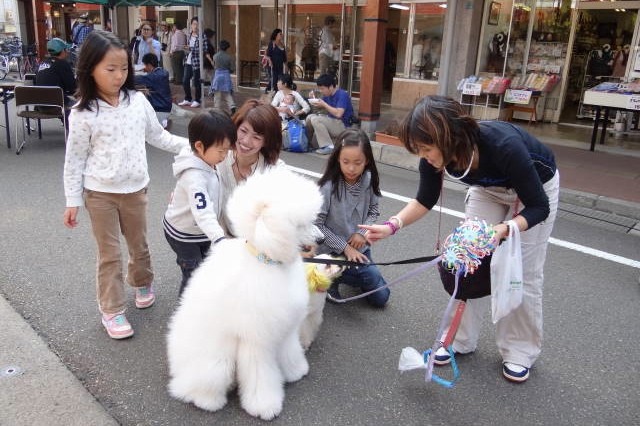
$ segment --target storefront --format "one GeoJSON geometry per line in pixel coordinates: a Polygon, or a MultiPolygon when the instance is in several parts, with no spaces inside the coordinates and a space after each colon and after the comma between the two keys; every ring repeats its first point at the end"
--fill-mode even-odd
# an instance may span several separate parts
{"type": "MultiPolygon", "coordinates": [[[[238,81],[241,86],[258,87],[267,80],[264,71],[259,64],[259,57],[267,46],[273,29],[280,28],[284,30],[289,62],[289,70],[300,88],[314,87],[313,81],[322,73],[323,53],[330,64],[326,69],[338,77],[339,85],[351,93],[356,99],[359,95],[363,58],[363,36],[364,20],[362,11],[365,1],[330,1],[319,3],[302,0],[279,3],[276,11],[273,0],[257,1],[222,1],[219,12],[220,22],[218,37],[237,41],[237,50],[232,52],[239,57],[238,81]]],[[[389,4],[383,74],[382,101],[396,103],[394,93],[399,94],[398,98],[406,98],[406,89],[416,94],[422,91],[435,93],[437,89],[446,5],[443,1],[428,0],[419,2],[389,4]],[[421,89],[417,91],[409,82],[416,82],[421,89]]]]}
{"type": "MultiPolygon", "coordinates": [[[[620,82],[640,76],[640,58],[636,59],[638,48],[638,26],[637,13],[640,6],[639,1],[610,1],[542,0],[516,1],[502,0],[484,2],[475,73],[475,77],[486,84],[493,77],[502,77],[508,79],[511,87],[528,90],[536,94],[537,120],[576,124],[592,125],[593,108],[583,103],[584,91],[604,81],[620,82]]],[[[508,108],[508,104],[501,103],[503,108],[508,108]]],[[[499,114],[494,112],[492,119],[499,114]]]]}

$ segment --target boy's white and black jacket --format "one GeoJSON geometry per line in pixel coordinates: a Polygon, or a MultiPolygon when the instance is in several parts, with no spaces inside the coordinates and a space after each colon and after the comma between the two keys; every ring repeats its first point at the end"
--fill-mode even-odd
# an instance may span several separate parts
{"type": "Polygon", "coordinates": [[[224,232],[219,223],[221,190],[217,171],[192,153],[191,149],[187,147],[180,152],[175,158],[173,169],[174,174],[178,180],[163,220],[164,229],[173,239],[184,242],[192,242],[215,241],[224,236],[224,232]]]}

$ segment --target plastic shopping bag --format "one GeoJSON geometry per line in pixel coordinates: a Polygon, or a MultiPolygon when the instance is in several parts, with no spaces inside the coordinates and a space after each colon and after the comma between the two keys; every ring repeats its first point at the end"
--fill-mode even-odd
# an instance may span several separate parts
{"type": "Polygon", "coordinates": [[[494,324],[507,315],[521,304],[523,296],[522,269],[522,261],[520,237],[519,229],[514,221],[508,221],[509,237],[494,251],[491,262],[491,285],[492,319],[494,324]]]}

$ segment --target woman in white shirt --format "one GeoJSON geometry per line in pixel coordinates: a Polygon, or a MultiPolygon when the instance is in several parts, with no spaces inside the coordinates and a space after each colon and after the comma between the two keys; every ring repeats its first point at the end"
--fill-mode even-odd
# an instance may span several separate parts
{"type": "Polygon", "coordinates": [[[288,74],[281,74],[277,81],[277,88],[278,90],[270,104],[275,107],[279,113],[300,118],[300,116],[308,114],[311,109],[307,102],[295,89],[296,87],[292,80],[291,76],[288,74]],[[287,106],[280,106],[284,98],[290,94],[294,96],[295,102],[293,112],[287,106]]]}

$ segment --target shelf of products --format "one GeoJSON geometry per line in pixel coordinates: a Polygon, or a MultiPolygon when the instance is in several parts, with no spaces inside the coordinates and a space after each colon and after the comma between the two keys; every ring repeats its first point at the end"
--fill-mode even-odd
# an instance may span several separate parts
{"type": "Polygon", "coordinates": [[[503,103],[503,96],[510,84],[510,79],[498,76],[490,77],[485,77],[471,76],[461,80],[457,87],[460,92],[460,104],[464,106],[468,106],[471,114],[475,116],[474,110],[478,108],[483,110],[481,114],[479,114],[481,119],[487,119],[489,110],[492,109],[497,109],[497,113],[489,118],[499,118],[503,103]]]}

